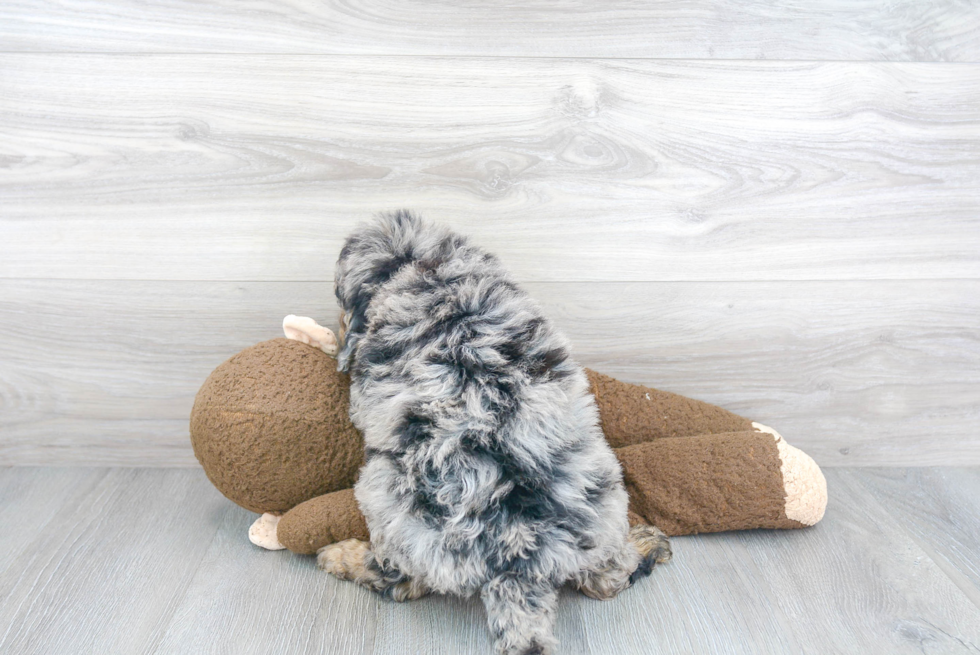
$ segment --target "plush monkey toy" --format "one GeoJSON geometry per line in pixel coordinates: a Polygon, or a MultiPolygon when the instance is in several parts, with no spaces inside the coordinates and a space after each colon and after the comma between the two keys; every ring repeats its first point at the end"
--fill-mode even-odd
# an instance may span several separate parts
{"type": "MultiPolygon", "coordinates": [[[[194,452],[209,478],[226,497],[246,509],[262,514],[249,531],[250,540],[261,547],[311,554],[328,544],[350,538],[369,539],[366,523],[358,510],[352,488],[363,460],[363,441],[348,417],[349,379],[335,369],[336,337],[309,318],[287,316],[283,325],[287,337],[263,342],[242,351],[216,368],[199,391],[191,414],[190,429],[194,452]]],[[[802,528],[821,520],[827,503],[826,480],[812,458],[786,443],[776,431],[709,404],[678,395],[620,381],[587,369],[605,435],[620,461],[630,499],[630,521],[651,523],[670,535],[758,528],[802,528]]]]}

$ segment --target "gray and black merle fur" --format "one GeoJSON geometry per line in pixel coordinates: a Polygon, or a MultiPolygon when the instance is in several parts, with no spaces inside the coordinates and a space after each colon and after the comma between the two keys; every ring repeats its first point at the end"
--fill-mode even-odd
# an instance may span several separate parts
{"type": "Polygon", "coordinates": [[[433,591],[467,596],[480,592],[499,653],[548,653],[554,644],[553,621],[558,588],[569,581],[594,598],[610,598],[670,556],[665,536],[647,525],[629,530],[621,468],[599,428],[597,410],[583,369],[570,359],[566,341],[503,269],[497,259],[448,229],[426,223],[408,212],[395,212],[357,230],[346,240],[337,265],[335,286],[345,330],[338,366],[351,376],[351,419],[364,435],[367,459],[354,490],[371,532],[371,545],[352,540],[320,549],[317,562],[328,571],[402,601],[433,591]]]}

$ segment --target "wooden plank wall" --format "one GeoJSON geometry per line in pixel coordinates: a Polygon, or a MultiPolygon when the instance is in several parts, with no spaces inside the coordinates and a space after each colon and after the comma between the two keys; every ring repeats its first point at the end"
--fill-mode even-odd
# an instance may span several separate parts
{"type": "Polygon", "coordinates": [[[465,3],[264,3],[111,0],[39,3],[13,1],[0,4],[0,464],[193,465],[186,421],[196,389],[213,367],[243,347],[278,334],[282,315],[303,312],[333,325],[332,268],[345,232],[378,210],[408,207],[456,227],[498,254],[573,340],[580,362],[613,375],[708,400],[772,425],[826,466],[980,464],[980,190],[980,7],[968,2],[908,1],[810,2],[780,9],[764,2],[465,3]]]}

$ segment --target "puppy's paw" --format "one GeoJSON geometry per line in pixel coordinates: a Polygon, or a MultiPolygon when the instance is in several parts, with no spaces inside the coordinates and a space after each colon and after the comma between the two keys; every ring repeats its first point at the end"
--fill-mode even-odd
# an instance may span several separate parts
{"type": "Polygon", "coordinates": [[[630,585],[634,584],[640,579],[650,574],[655,565],[665,563],[671,559],[672,553],[668,538],[662,531],[653,526],[641,524],[632,527],[627,538],[640,555],[640,562],[629,578],[630,585]]]}
{"type": "Polygon", "coordinates": [[[350,539],[323,547],[317,551],[317,567],[341,579],[356,581],[364,578],[367,574],[366,561],[369,552],[369,543],[355,539],[350,539]]]}
{"type": "Polygon", "coordinates": [[[430,591],[425,585],[412,578],[408,578],[387,588],[384,592],[385,596],[397,602],[404,602],[420,598],[428,594],[430,591]]]}
{"type": "Polygon", "coordinates": [[[554,640],[546,642],[534,640],[528,644],[512,647],[505,647],[497,646],[496,649],[500,655],[552,655],[554,651],[553,648],[554,640]]]}
{"type": "Polygon", "coordinates": [[[354,539],[351,539],[323,547],[317,553],[317,564],[319,568],[341,579],[351,581],[380,594],[386,598],[399,602],[417,599],[431,592],[421,581],[410,578],[388,565],[379,565],[367,542],[354,539]]]}
{"type": "Polygon", "coordinates": [[[642,524],[631,527],[628,539],[640,554],[643,561],[649,560],[658,564],[667,562],[672,558],[672,552],[668,538],[658,527],[642,524]]]}

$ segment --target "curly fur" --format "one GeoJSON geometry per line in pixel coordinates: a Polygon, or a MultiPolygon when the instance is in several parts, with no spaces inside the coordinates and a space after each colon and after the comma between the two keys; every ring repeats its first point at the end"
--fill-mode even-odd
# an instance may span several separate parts
{"type": "Polygon", "coordinates": [[[354,490],[371,532],[371,545],[346,542],[321,550],[318,561],[324,569],[397,599],[415,598],[430,590],[467,596],[480,593],[499,653],[549,653],[555,641],[552,632],[557,588],[570,581],[592,597],[611,598],[665,557],[666,538],[653,527],[630,536],[621,468],[599,429],[597,411],[582,368],[570,359],[567,342],[502,268],[497,259],[446,228],[429,225],[410,213],[397,211],[355,231],[344,246],[337,266],[335,288],[346,330],[338,367],[351,375],[351,419],[364,435],[367,460],[354,490]]]}

